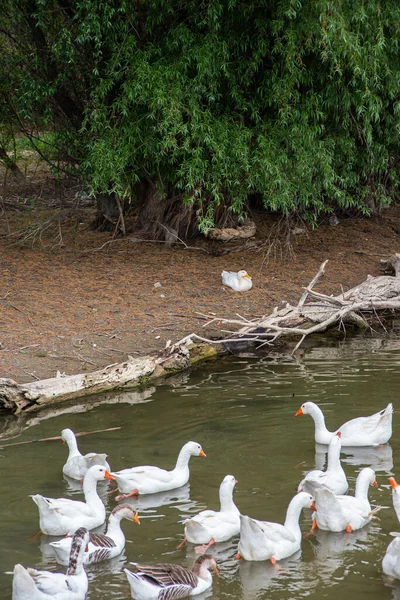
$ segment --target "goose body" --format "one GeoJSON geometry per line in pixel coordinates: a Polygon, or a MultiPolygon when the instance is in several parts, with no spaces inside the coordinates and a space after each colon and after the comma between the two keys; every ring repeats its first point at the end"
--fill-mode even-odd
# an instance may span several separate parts
{"type": "Polygon", "coordinates": [[[393,506],[396,513],[397,518],[400,523],[400,486],[396,481],[394,477],[390,477],[389,480],[392,490],[392,496],[393,506]]]}
{"type": "Polygon", "coordinates": [[[392,578],[400,579],[400,534],[396,532],[392,532],[389,534],[395,537],[390,543],[387,548],[385,555],[382,561],[382,569],[385,574],[392,578]]]}
{"type": "Polygon", "coordinates": [[[245,270],[241,270],[238,272],[234,272],[222,271],[221,275],[222,279],[222,284],[231,287],[235,291],[241,292],[242,291],[249,291],[252,287],[252,279],[245,270]]]}
{"type": "Polygon", "coordinates": [[[85,502],[62,498],[58,499],[48,498],[37,494],[32,496],[33,501],[37,504],[39,510],[40,520],[40,528],[43,533],[50,535],[61,535],[72,534],[80,527],[85,527],[90,530],[105,522],[106,510],[104,505],[97,493],[96,486],[98,481],[105,479],[114,479],[112,475],[103,467],[99,465],[94,465],[89,469],[84,477],[83,484],[83,490],[85,498],[85,502]]]}
{"type": "Polygon", "coordinates": [[[260,521],[241,515],[240,537],[238,549],[238,556],[250,561],[258,561],[271,560],[274,564],[276,561],[290,556],[300,549],[302,536],[299,521],[300,515],[303,508],[315,508],[312,496],[305,492],[300,492],[290,501],[287,511],[284,525],[272,522],[260,521]]]}
{"type": "MultiPolygon", "coordinates": [[[[88,551],[84,554],[83,564],[90,564],[113,558],[121,554],[125,546],[125,537],[120,525],[122,519],[127,519],[140,524],[137,512],[128,504],[122,504],[115,507],[110,515],[107,530],[105,534],[99,534],[89,533],[88,551]]],[[[57,562],[64,565],[68,564],[72,541],[73,537],[67,537],[57,541],[49,543],[56,556],[57,562]]]]}
{"type": "Polygon", "coordinates": [[[85,455],[81,454],[78,448],[76,438],[74,432],[70,429],[64,429],[61,433],[62,442],[68,444],[69,454],[67,461],[63,467],[63,472],[66,476],[80,481],[84,476],[89,468],[94,465],[101,465],[110,471],[110,467],[106,460],[107,456],[106,454],[89,453],[85,455]]]}
{"type": "Polygon", "coordinates": [[[315,490],[315,503],[317,510],[313,516],[319,528],[325,530],[336,532],[345,531],[352,531],[360,529],[369,523],[372,519],[373,513],[368,497],[368,491],[369,485],[378,486],[375,477],[375,473],[371,468],[367,467],[360,471],[357,477],[355,492],[354,496],[336,495],[326,488],[319,488],[315,490]]]}
{"type": "Polygon", "coordinates": [[[190,441],[183,446],[178,456],[175,468],[170,471],[153,466],[142,466],[125,469],[117,472],[112,473],[122,494],[115,499],[119,500],[131,495],[142,494],[151,494],[166,491],[184,486],[188,482],[190,474],[189,467],[189,461],[192,456],[206,456],[200,444],[190,441]]]}
{"type": "Polygon", "coordinates": [[[367,417],[359,417],[351,420],[345,423],[334,432],[328,431],[325,425],[325,418],[319,406],[312,402],[305,402],[297,412],[296,417],[307,413],[313,418],[315,426],[315,441],[320,444],[328,444],[334,435],[341,432],[341,442],[342,446],[375,446],[387,443],[391,437],[392,433],[392,423],[393,406],[390,402],[386,408],[374,414],[367,417]]]}
{"type": "Polygon", "coordinates": [[[152,565],[136,565],[138,572],[133,572],[125,568],[125,570],[131,589],[132,597],[138,600],[173,600],[199,594],[211,587],[212,583],[212,576],[210,572],[218,573],[218,571],[215,559],[210,555],[204,554],[196,560],[191,570],[178,565],[165,563],[152,565]]]}
{"type": "Polygon", "coordinates": [[[233,500],[233,492],[236,482],[235,478],[231,475],[227,475],[221,483],[219,493],[221,508],[219,512],[211,510],[204,510],[192,518],[185,521],[185,538],[192,543],[205,544],[209,543],[212,539],[216,542],[223,542],[238,534],[240,530],[240,513],[233,500]]]}
{"type": "Polygon", "coordinates": [[[84,600],[88,589],[88,579],[85,571],[83,567],[83,557],[89,538],[88,530],[84,528],[79,528],[75,533],[72,540],[68,569],[66,574],[41,571],[30,568],[26,569],[20,564],[15,565],[14,570],[12,600],[84,600]]]}
{"type": "Polygon", "coordinates": [[[327,468],[325,472],[321,470],[314,470],[308,473],[304,479],[300,483],[298,487],[298,491],[304,491],[314,496],[315,489],[322,486],[327,488],[335,494],[345,494],[348,489],[348,484],[346,476],[340,462],[341,436],[340,432],[333,436],[329,444],[328,453],[327,468]]]}

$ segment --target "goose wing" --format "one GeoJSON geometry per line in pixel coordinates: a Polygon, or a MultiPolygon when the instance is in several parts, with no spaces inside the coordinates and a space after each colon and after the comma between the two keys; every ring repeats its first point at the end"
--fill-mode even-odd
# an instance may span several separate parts
{"type": "Polygon", "coordinates": [[[372,415],[365,417],[359,417],[351,420],[343,424],[337,431],[340,431],[344,438],[351,436],[358,432],[368,436],[373,434],[378,427],[384,426],[390,422],[393,411],[393,406],[390,402],[386,408],[372,415]]]}
{"type": "Polygon", "coordinates": [[[124,469],[123,470],[112,473],[113,475],[121,477],[127,479],[139,480],[143,478],[153,479],[158,481],[167,482],[170,480],[171,476],[170,472],[166,470],[153,466],[143,466],[139,467],[136,467],[124,469]]]}
{"type": "Polygon", "coordinates": [[[84,502],[61,498],[57,499],[50,498],[39,495],[30,496],[39,507],[41,509],[52,511],[64,516],[74,518],[79,513],[89,516],[91,516],[92,512],[89,506],[84,502]]]}
{"type": "Polygon", "coordinates": [[[290,542],[296,542],[296,538],[284,525],[277,523],[260,521],[256,521],[262,531],[266,537],[270,540],[275,543],[279,543],[283,540],[290,542]]]}
{"type": "Polygon", "coordinates": [[[58,594],[71,592],[72,588],[67,576],[63,574],[44,571],[39,571],[28,567],[27,571],[32,578],[38,590],[52,597],[58,594]]]}
{"type": "Polygon", "coordinates": [[[145,575],[161,586],[171,586],[176,585],[181,586],[183,585],[186,589],[186,594],[196,587],[198,584],[198,580],[195,574],[190,570],[179,565],[164,563],[152,565],[136,565],[139,572],[145,575]]]}

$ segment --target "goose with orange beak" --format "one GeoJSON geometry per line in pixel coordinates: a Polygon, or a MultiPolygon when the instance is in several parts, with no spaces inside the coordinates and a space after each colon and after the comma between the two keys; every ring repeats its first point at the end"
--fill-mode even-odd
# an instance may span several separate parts
{"type": "Polygon", "coordinates": [[[84,527],[90,530],[103,524],[106,516],[106,510],[104,505],[97,492],[97,482],[106,479],[113,480],[114,478],[106,468],[100,465],[95,465],[89,468],[83,480],[83,491],[85,498],[85,502],[62,498],[58,499],[48,498],[38,494],[31,496],[33,500],[38,506],[40,519],[40,528],[42,532],[48,535],[64,535],[68,534],[72,535],[79,527],[84,527]]]}
{"type": "MultiPolygon", "coordinates": [[[[125,545],[125,536],[121,528],[121,520],[126,519],[140,525],[138,513],[129,504],[119,504],[114,508],[109,517],[107,530],[105,534],[101,533],[90,533],[87,550],[84,555],[83,564],[90,564],[111,559],[119,555],[123,552],[125,545]]],[[[72,537],[64,537],[61,539],[50,543],[59,564],[68,565],[71,548],[72,537]]]]}
{"type": "Polygon", "coordinates": [[[240,537],[237,558],[242,558],[251,561],[259,561],[270,560],[273,565],[278,561],[290,556],[299,550],[301,546],[302,533],[300,528],[299,521],[300,515],[303,508],[316,509],[312,496],[305,492],[299,492],[289,503],[284,524],[264,521],[259,521],[246,516],[241,515],[240,537]]]}
{"type": "Polygon", "coordinates": [[[386,408],[374,414],[367,417],[359,417],[346,422],[334,432],[329,432],[325,425],[325,418],[322,411],[317,404],[310,402],[305,402],[295,414],[295,417],[308,414],[313,418],[315,426],[315,442],[321,444],[328,445],[333,436],[340,431],[342,447],[347,446],[359,447],[370,446],[376,446],[387,443],[391,437],[392,433],[392,422],[393,406],[390,402],[386,408]]]}
{"type": "Polygon", "coordinates": [[[117,501],[140,494],[149,494],[161,492],[179,488],[187,483],[190,475],[189,464],[191,456],[196,456],[207,457],[201,446],[198,442],[188,441],[182,448],[178,456],[175,468],[170,471],[154,466],[141,466],[125,469],[112,473],[122,494],[116,497],[117,501]]]}
{"type": "Polygon", "coordinates": [[[368,524],[379,509],[372,509],[368,497],[368,491],[370,485],[377,487],[375,472],[369,466],[360,471],[357,477],[354,496],[340,495],[336,495],[331,491],[326,488],[319,488],[315,490],[315,504],[317,508],[317,512],[313,515],[313,527],[317,526],[323,530],[338,532],[345,531],[350,532],[360,529],[368,524]]]}
{"type": "Polygon", "coordinates": [[[244,270],[240,270],[239,272],[234,272],[222,271],[221,275],[222,279],[222,284],[226,286],[231,287],[235,291],[239,292],[251,290],[252,286],[252,279],[250,275],[244,270]]]}
{"type": "Polygon", "coordinates": [[[392,490],[392,496],[393,506],[396,513],[397,518],[400,523],[400,484],[397,483],[394,477],[390,477],[389,480],[392,490]]]}

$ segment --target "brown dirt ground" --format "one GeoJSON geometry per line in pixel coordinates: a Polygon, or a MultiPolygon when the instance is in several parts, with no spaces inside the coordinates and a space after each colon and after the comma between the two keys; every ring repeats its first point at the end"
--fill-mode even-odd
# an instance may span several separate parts
{"type": "Polygon", "coordinates": [[[0,343],[0,376],[14,379],[20,383],[54,376],[58,371],[70,374],[94,370],[124,360],[128,355],[137,356],[163,349],[168,339],[175,341],[194,331],[210,336],[199,313],[230,317],[238,313],[247,317],[262,315],[283,301],[296,301],[323,261],[329,257],[326,274],[317,289],[330,293],[339,293],[341,288],[348,289],[365,279],[367,274],[380,275],[379,258],[388,256],[398,250],[400,206],[393,206],[374,218],[345,218],[336,227],[324,222],[317,230],[290,236],[294,257],[289,254],[283,232],[279,233],[276,217],[269,215],[254,214],[258,229],[256,240],[263,243],[262,248],[215,256],[206,253],[203,249],[225,249],[226,245],[201,239],[190,242],[196,249],[188,249],[181,245],[169,247],[161,243],[135,243],[120,239],[109,243],[113,234],[90,231],[87,227],[94,215],[93,205],[75,196],[80,189],[70,182],[57,183],[43,168],[34,168],[28,160],[25,167],[28,178],[25,184],[17,185],[3,173],[3,185],[0,194],[0,343]],[[220,272],[224,269],[235,271],[244,268],[253,276],[253,290],[240,294],[221,286],[220,272]],[[158,281],[162,287],[153,287],[158,281]]]}

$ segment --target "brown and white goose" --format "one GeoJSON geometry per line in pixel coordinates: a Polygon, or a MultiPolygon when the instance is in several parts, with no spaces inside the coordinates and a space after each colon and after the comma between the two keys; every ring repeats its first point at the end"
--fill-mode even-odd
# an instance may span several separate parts
{"type": "MultiPolygon", "coordinates": [[[[138,514],[129,504],[122,504],[115,507],[109,517],[107,530],[105,534],[94,533],[90,533],[88,547],[88,551],[85,553],[83,563],[88,564],[95,563],[113,558],[122,553],[125,546],[125,536],[121,528],[121,519],[128,519],[140,525],[138,514]]],[[[67,537],[57,541],[51,542],[50,545],[54,551],[57,562],[63,565],[68,564],[72,540],[72,537],[67,537]]]]}
{"type": "Polygon", "coordinates": [[[66,574],[45,571],[41,571],[31,568],[26,569],[20,564],[15,565],[13,583],[12,600],[84,600],[88,589],[88,579],[85,571],[83,567],[83,556],[89,540],[89,531],[85,528],[81,527],[75,533],[72,539],[71,550],[69,558],[69,565],[66,574]]]}
{"type": "Polygon", "coordinates": [[[132,597],[138,600],[173,600],[199,594],[211,587],[212,583],[212,576],[210,571],[217,574],[218,570],[215,558],[208,554],[204,554],[196,560],[191,570],[179,565],[164,563],[152,565],[136,565],[138,572],[133,572],[125,568],[125,570],[131,589],[132,597]]]}

